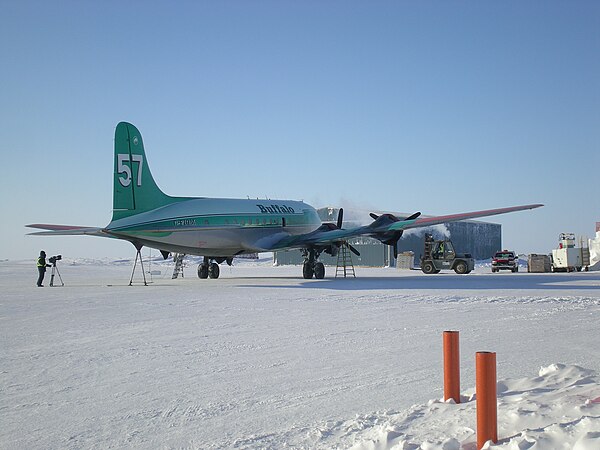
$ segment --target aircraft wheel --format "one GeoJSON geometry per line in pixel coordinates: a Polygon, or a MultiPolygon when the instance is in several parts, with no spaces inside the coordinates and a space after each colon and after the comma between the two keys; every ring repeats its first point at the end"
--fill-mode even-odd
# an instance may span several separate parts
{"type": "Polygon", "coordinates": [[[454,269],[457,274],[464,274],[466,273],[468,269],[467,265],[464,261],[460,261],[455,265],[454,269]]]}
{"type": "Polygon", "coordinates": [[[208,278],[209,273],[209,269],[208,265],[203,264],[199,264],[198,267],[198,276],[200,279],[204,279],[208,278]]]}
{"type": "Polygon", "coordinates": [[[219,278],[220,270],[219,265],[216,263],[211,263],[208,269],[208,275],[211,279],[215,279],[219,278]]]}
{"type": "Polygon", "coordinates": [[[435,269],[436,270],[434,266],[431,262],[426,262],[422,264],[422,271],[426,274],[431,274],[435,273],[435,269]]]}
{"type": "Polygon", "coordinates": [[[323,263],[319,262],[315,264],[314,271],[314,275],[316,279],[323,279],[325,276],[325,268],[323,263]]]}
{"type": "Polygon", "coordinates": [[[310,279],[313,277],[314,271],[310,263],[304,263],[303,268],[303,278],[306,279],[310,279]]]}

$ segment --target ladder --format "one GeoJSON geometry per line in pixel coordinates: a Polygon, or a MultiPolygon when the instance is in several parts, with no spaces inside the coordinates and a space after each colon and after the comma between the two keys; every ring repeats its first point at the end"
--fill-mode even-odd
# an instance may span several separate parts
{"type": "Polygon", "coordinates": [[[185,255],[184,253],[176,253],[173,258],[175,263],[174,271],[173,272],[172,279],[177,279],[180,273],[182,278],[184,277],[184,271],[183,273],[184,264],[183,262],[185,255]]]}
{"type": "Polygon", "coordinates": [[[346,242],[341,245],[337,260],[336,273],[335,277],[337,278],[338,276],[343,274],[344,278],[351,275],[356,278],[354,267],[352,261],[351,253],[346,242]]]}

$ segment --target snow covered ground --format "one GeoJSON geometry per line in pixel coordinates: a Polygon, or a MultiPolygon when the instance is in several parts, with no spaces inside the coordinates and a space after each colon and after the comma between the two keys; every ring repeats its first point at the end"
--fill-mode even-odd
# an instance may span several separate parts
{"type": "Polygon", "coordinates": [[[171,280],[172,265],[152,264],[160,273],[149,286],[127,286],[131,269],[128,262],[64,261],[58,264],[66,286],[35,288],[36,268],[33,262],[0,262],[0,449],[141,448],[188,448],[475,449],[474,352],[497,351],[499,443],[491,448],[528,449],[600,449],[600,273],[541,274],[511,273],[491,274],[484,265],[468,276],[449,273],[428,276],[416,271],[357,268],[357,279],[333,279],[334,268],[328,268],[326,280],[302,280],[299,267],[272,267],[269,262],[242,262],[232,268],[223,265],[220,280],[198,280],[191,265],[184,279],[171,280]],[[460,330],[463,404],[442,403],[442,331],[460,330]]]}

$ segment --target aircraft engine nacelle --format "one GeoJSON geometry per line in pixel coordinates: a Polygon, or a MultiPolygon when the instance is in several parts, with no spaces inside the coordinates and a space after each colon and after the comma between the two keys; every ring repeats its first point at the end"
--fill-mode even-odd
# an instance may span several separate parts
{"type": "Polygon", "coordinates": [[[399,240],[403,234],[402,230],[394,231],[375,234],[374,237],[384,244],[388,245],[393,247],[394,258],[397,258],[398,250],[397,245],[399,240]]]}
{"type": "Polygon", "coordinates": [[[327,254],[331,255],[333,257],[337,256],[340,247],[337,245],[328,245],[323,251],[327,254]]]}

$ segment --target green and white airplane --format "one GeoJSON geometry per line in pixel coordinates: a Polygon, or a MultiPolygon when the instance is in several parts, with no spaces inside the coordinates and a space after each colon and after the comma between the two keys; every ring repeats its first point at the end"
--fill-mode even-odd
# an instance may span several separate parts
{"type": "MultiPolygon", "coordinates": [[[[131,123],[122,122],[117,125],[115,133],[114,160],[113,217],[106,227],[89,227],[43,224],[31,224],[26,227],[46,230],[33,235],[88,235],[121,239],[131,242],[137,249],[136,262],[143,246],[160,250],[165,259],[172,253],[205,256],[198,268],[199,278],[219,278],[219,263],[227,262],[230,266],[234,257],[243,254],[297,248],[302,250],[304,256],[303,277],[323,279],[325,275],[325,267],[318,259],[322,251],[335,256],[349,238],[365,235],[373,237],[385,244],[392,246],[397,257],[397,244],[405,229],[415,228],[536,208],[544,205],[534,204],[434,217],[420,218],[418,212],[402,220],[391,214],[371,215],[374,220],[371,224],[350,229],[342,229],[342,209],[336,223],[322,223],[315,209],[304,202],[289,200],[262,200],[191,197],[174,197],[164,194],[154,181],[146,159],[141,133],[131,123]]],[[[353,247],[349,246],[352,251],[359,254],[353,247]]]]}

